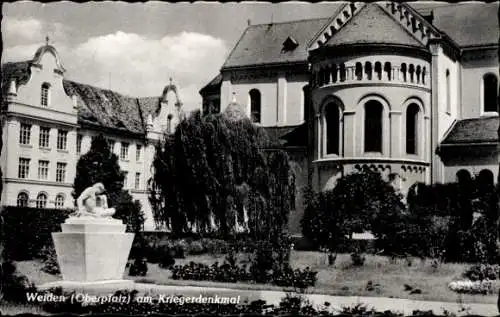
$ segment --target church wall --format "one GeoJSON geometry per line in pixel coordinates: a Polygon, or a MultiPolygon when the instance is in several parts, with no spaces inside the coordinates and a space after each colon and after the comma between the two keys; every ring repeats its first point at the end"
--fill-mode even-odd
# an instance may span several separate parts
{"type": "Polygon", "coordinates": [[[454,61],[444,54],[441,49],[438,56],[438,74],[431,74],[433,80],[438,80],[438,91],[432,93],[437,94],[438,106],[438,129],[437,134],[438,141],[442,140],[445,134],[459,115],[459,111],[458,107],[459,101],[459,80],[460,72],[459,74],[460,66],[458,61],[454,61]],[[447,93],[447,82],[446,75],[448,70],[449,72],[449,93],[447,93]],[[447,99],[449,94],[450,100],[448,101],[447,99]]]}
{"type": "Polygon", "coordinates": [[[471,176],[477,175],[481,170],[486,169],[490,170],[493,173],[495,181],[498,177],[498,150],[494,149],[486,152],[484,150],[479,153],[475,151],[471,151],[467,154],[464,154],[462,150],[460,155],[451,155],[444,159],[445,171],[445,182],[452,182],[456,181],[456,174],[459,170],[464,169],[470,172],[471,176]]]}
{"type": "Polygon", "coordinates": [[[483,76],[488,73],[494,73],[500,81],[498,62],[498,58],[496,55],[492,56],[488,55],[484,56],[481,52],[477,52],[477,59],[462,61],[462,72],[461,76],[462,80],[461,92],[462,104],[462,118],[476,118],[484,115],[483,108],[483,76]]]}
{"type": "MultiPolygon", "coordinates": [[[[386,105],[383,116],[383,157],[401,158],[428,161],[430,153],[427,137],[430,127],[428,118],[430,109],[430,92],[426,89],[413,89],[407,86],[383,84],[379,86],[372,85],[337,87],[330,87],[319,89],[313,91],[313,100],[315,111],[321,113],[323,104],[328,101],[328,97],[335,96],[342,101],[344,108],[343,133],[343,157],[370,157],[374,153],[364,153],[364,103],[372,97],[386,105]],[[423,111],[419,117],[419,151],[417,155],[405,154],[405,112],[407,104],[411,101],[415,101],[423,106],[423,111]]],[[[320,141],[318,145],[322,148],[324,140],[324,133],[320,127],[320,141]]],[[[320,148],[319,152],[321,157],[324,150],[320,148]]]]}

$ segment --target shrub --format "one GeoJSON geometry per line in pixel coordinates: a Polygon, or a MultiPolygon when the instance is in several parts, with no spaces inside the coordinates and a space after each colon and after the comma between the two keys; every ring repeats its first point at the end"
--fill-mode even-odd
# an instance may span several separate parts
{"type": "Polygon", "coordinates": [[[364,255],[363,255],[358,251],[356,251],[351,254],[352,265],[355,266],[363,266],[366,259],[364,255]]]}
{"type": "Polygon", "coordinates": [[[24,207],[18,207],[8,206],[3,208],[2,215],[4,219],[3,233],[4,241],[4,250],[6,257],[16,261],[29,260],[36,258],[40,258],[40,250],[52,244],[52,239],[51,232],[61,232],[61,225],[72,211],[68,209],[40,209],[24,207]]]}
{"type": "Polygon", "coordinates": [[[15,264],[11,261],[4,261],[1,265],[0,283],[2,295],[1,299],[8,302],[19,303],[25,303],[27,299],[26,297],[26,293],[31,291],[35,291],[35,286],[31,283],[29,281],[26,276],[23,275],[16,272],[16,268],[15,264]]]}
{"type": "Polygon", "coordinates": [[[157,252],[159,252],[158,257],[159,268],[167,269],[171,267],[171,266],[175,264],[174,253],[169,247],[165,245],[166,246],[161,247],[157,252]]]}
{"type": "Polygon", "coordinates": [[[470,267],[463,273],[463,277],[464,277],[472,281],[495,280],[497,280],[500,276],[500,265],[477,264],[470,267]]]}
{"type": "Polygon", "coordinates": [[[189,249],[188,254],[193,255],[197,255],[202,254],[206,252],[206,250],[201,241],[192,241],[189,245],[189,249]]]}
{"type": "Polygon", "coordinates": [[[50,246],[45,246],[40,253],[43,260],[44,267],[41,269],[45,272],[54,275],[60,274],[60,270],[57,258],[57,254],[55,248],[53,244],[48,245],[50,246]]]}
{"type": "Polygon", "coordinates": [[[144,276],[147,274],[148,270],[148,268],[146,260],[144,258],[142,259],[136,258],[134,262],[130,265],[129,271],[129,275],[132,276],[144,276]]]}

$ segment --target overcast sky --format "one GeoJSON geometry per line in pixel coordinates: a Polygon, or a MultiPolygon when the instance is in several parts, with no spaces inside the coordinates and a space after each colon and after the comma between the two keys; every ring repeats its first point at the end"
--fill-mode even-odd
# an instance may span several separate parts
{"type": "Polygon", "coordinates": [[[68,79],[104,88],[108,88],[132,96],[158,96],[171,76],[180,90],[180,96],[188,110],[201,106],[201,99],[197,92],[217,74],[225,59],[247,26],[248,19],[253,24],[332,16],[341,3],[315,3],[299,2],[277,3],[254,2],[221,4],[204,2],[188,3],[149,2],[143,3],[110,2],[88,3],[59,2],[45,3],[23,1],[3,4],[2,34],[4,43],[2,62],[32,59],[37,48],[44,44],[46,35],[50,36],[50,43],[56,47],[67,71],[65,75],[68,79]]]}

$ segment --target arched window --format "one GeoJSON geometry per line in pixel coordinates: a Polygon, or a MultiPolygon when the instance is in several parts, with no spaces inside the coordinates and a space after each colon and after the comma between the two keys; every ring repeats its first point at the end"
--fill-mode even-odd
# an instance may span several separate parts
{"type": "Polygon", "coordinates": [[[384,72],[386,72],[388,80],[390,81],[392,78],[392,67],[390,62],[386,62],[384,65],[384,72]]]}
{"type": "Polygon", "coordinates": [[[498,86],[498,81],[497,77],[493,74],[486,74],[483,78],[483,106],[484,112],[497,112],[498,92],[499,87],[498,86]]]}
{"type": "Polygon", "coordinates": [[[357,80],[362,80],[362,75],[363,71],[362,68],[362,64],[359,62],[358,61],[355,65],[355,75],[357,80]]]}
{"type": "Polygon", "coordinates": [[[416,80],[418,84],[420,83],[421,67],[419,64],[416,68],[416,80]]]}
{"type": "Polygon", "coordinates": [[[48,106],[49,104],[49,96],[50,84],[48,83],[43,83],[41,87],[41,105],[44,106],[48,106]]]}
{"type": "Polygon", "coordinates": [[[47,195],[44,193],[39,193],[36,200],[36,208],[46,208],[47,204],[47,195]]]}
{"type": "Polygon", "coordinates": [[[408,106],[406,113],[406,154],[417,154],[418,148],[418,118],[419,108],[417,104],[413,103],[408,106]]]}
{"type": "Polygon", "coordinates": [[[332,82],[335,83],[338,81],[338,66],[335,64],[333,64],[332,69],[332,82]]]}
{"type": "Polygon", "coordinates": [[[381,103],[375,100],[371,100],[365,103],[364,138],[364,144],[365,152],[382,152],[382,121],[383,107],[381,103]]]}
{"type": "Polygon", "coordinates": [[[382,78],[382,67],[380,62],[376,62],[375,65],[374,69],[378,80],[381,80],[382,78]]]}
{"type": "Polygon", "coordinates": [[[325,114],[326,132],[326,154],[335,154],[339,155],[340,151],[339,152],[340,144],[339,140],[340,132],[340,110],[338,105],[334,103],[330,103],[325,106],[325,111],[324,109],[325,114]]]}
{"type": "Polygon", "coordinates": [[[65,198],[63,194],[58,194],[55,199],[55,207],[58,208],[62,208],[64,206],[64,202],[65,198]]]}
{"type": "Polygon", "coordinates": [[[447,113],[451,113],[451,88],[450,73],[448,69],[446,71],[446,111],[447,113]]]}
{"type": "Polygon", "coordinates": [[[410,81],[411,82],[413,83],[414,81],[414,77],[415,69],[414,64],[410,64],[409,69],[410,81]]]}
{"type": "Polygon", "coordinates": [[[261,95],[258,89],[252,89],[249,93],[250,97],[251,118],[253,122],[261,123],[261,95]]]}
{"type": "Polygon", "coordinates": [[[495,181],[494,179],[494,175],[492,171],[488,169],[484,169],[480,171],[476,179],[477,179],[479,184],[478,184],[481,189],[487,188],[490,187],[490,188],[494,186],[495,181]]]}
{"type": "Polygon", "coordinates": [[[343,82],[346,80],[346,67],[344,63],[341,63],[339,69],[340,67],[340,81],[343,82]]]}
{"type": "Polygon", "coordinates": [[[403,81],[406,82],[407,80],[407,67],[406,63],[402,63],[400,69],[401,72],[403,76],[403,81]]]}
{"type": "Polygon", "coordinates": [[[370,62],[365,62],[365,73],[367,77],[368,80],[371,80],[372,78],[372,66],[370,62]]]}
{"type": "Polygon", "coordinates": [[[424,84],[425,86],[426,82],[426,67],[424,66],[422,70],[422,84],[424,84]]]}
{"type": "Polygon", "coordinates": [[[17,206],[20,207],[27,207],[28,205],[29,197],[27,193],[25,192],[20,192],[17,197],[17,206]]]}
{"type": "Polygon", "coordinates": [[[460,169],[462,170],[457,171],[456,176],[456,181],[459,183],[464,184],[468,183],[472,180],[471,173],[468,171],[464,169],[460,169]]]}

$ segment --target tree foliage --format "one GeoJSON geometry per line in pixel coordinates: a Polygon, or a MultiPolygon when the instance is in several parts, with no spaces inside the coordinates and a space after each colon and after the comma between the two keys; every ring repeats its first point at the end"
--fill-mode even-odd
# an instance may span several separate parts
{"type": "Polygon", "coordinates": [[[357,232],[370,231],[378,238],[387,239],[388,230],[397,231],[397,228],[391,228],[393,219],[401,216],[405,208],[400,196],[389,183],[384,180],[378,172],[366,171],[353,173],[340,178],[333,189],[315,194],[310,192],[306,198],[306,209],[302,224],[303,235],[321,247],[325,247],[331,250],[337,248],[357,232]]]}
{"type": "Polygon", "coordinates": [[[142,228],[144,221],[144,216],[141,205],[138,201],[133,201],[132,197],[127,191],[123,190],[124,182],[124,174],[120,167],[117,155],[111,151],[106,140],[102,134],[94,138],[92,141],[90,150],[85,154],[81,156],[77,164],[72,196],[76,199],[87,188],[99,182],[105,186],[109,207],[114,207],[116,211],[114,218],[123,220],[127,227],[127,231],[138,233],[142,228]]]}
{"type": "Polygon", "coordinates": [[[235,233],[238,226],[242,227],[246,226],[251,236],[258,239],[276,240],[287,225],[289,212],[293,207],[295,188],[295,181],[286,153],[280,150],[265,150],[270,141],[265,131],[244,118],[240,120],[232,120],[223,114],[210,114],[203,117],[200,112],[195,112],[181,122],[172,136],[165,136],[165,140],[158,145],[153,165],[154,175],[150,182],[150,200],[152,204],[156,222],[168,226],[176,235],[191,232],[207,233],[214,230],[226,237],[235,233]]]}
{"type": "Polygon", "coordinates": [[[124,174],[121,170],[117,155],[112,152],[102,134],[92,139],[91,148],[87,153],[81,156],[77,163],[76,170],[76,174],[73,187],[73,196],[76,200],[82,192],[87,188],[99,182],[103,183],[106,189],[106,193],[108,197],[108,203],[110,207],[116,205],[123,189],[124,181],[124,174]]]}

